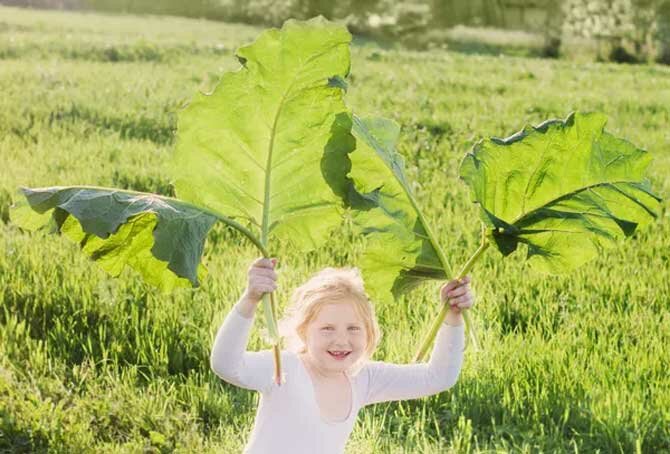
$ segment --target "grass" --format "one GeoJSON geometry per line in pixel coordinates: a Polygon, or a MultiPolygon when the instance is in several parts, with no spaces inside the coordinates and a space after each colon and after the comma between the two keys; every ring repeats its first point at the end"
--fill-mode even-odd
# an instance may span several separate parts
{"type": "MultiPolygon", "coordinates": [[[[170,193],[167,163],[173,148],[177,112],[197,90],[210,90],[222,72],[237,67],[231,51],[261,31],[247,26],[163,17],[138,17],[22,10],[0,7],[0,372],[0,452],[240,452],[251,430],[258,396],[218,380],[209,369],[208,356],[215,331],[243,289],[246,266],[257,254],[239,235],[218,226],[209,236],[204,257],[210,273],[200,289],[161,295],[141,282],[134,272],[112,281],[63,238],[19,232],[7,219],[7,209],[19,185],[89,184],[170,193]]],[[[496,252],[489,252],[473,272],[478,304],[471,314],[477,325],[483,351],[468,351],[459,383],[447,392],[424,399],[371,406],[361,410],[347,453],[540,452],[670,452],[670,348],[670,213],[666,202],[660,220],[569,276],[543,276],[529,271],[519,255],[502,261],[496,252]]],[[[478,216],[464,185],[457,178],[458,162],[477,140],[490,135],[507,136],[524,126],[576,110],[605,112],[610,118],[609,130],[654,153],[650,177],[658,194],[670,195],[670,69],[666,67],[589,64],[499,56],[475,56],[443,51],[414,52],[380,48],[369,42],[354,47],[348,102],[360,113],[391,117],[402,125],[402,151],[419,201],[442,239],[452,263],[458,267],[477,246],[478,216]]],[[[395,306],[377,304],[379,322],[385,334],[375,359],[408,363],[417,346],[417,333],[423,333],[437,310],[437,283],[423,287],[395,306]]],[[[344,227],[322,250],[298,256],[283,247],[273,252],[281,259],[279,298],[281,309],[292,289],[321,267],[356,263],[363,243],[344,227]]],[[[250,349],[264,349],[258,325],[252,332],[250,349]]]]}

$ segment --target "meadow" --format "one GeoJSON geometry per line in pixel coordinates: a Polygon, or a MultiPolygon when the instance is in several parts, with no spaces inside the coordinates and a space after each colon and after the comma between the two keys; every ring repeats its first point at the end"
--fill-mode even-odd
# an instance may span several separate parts
{"type": "MultiPolygon", "coordinates": [[[[119,452],[240,452],[251,430],[258,396],[220,381],[209,368],[209,354],[215,331],[244,289],[247,266],[257,253],[242,236],[218,225],[207,239],[204,261],[210,273],[199,289],[160,294],[129,271],[112,280],[66,239],[44,233],[26,234],[9,222],[9,208],[18,187],[84,184],[171,194],[168,161],[175,144],[177,113],[197,91],[211,91],[222,72],[238,68],[234,48],[252,40],[262,30],[251,26],[187,19],[23,10],[0,7],[0,452],[114,453],[119,452]]],[[[669,453],[670,445],[670,212],[665,201],[658,221],[569,275],[549,276],[529,271],[520,252],[505,259],[491,250],[472,272],[477,304],[470,314],[476,325],[482,350],[468,349],[460,379],[451,390],[423,399],[374,405],[361,410],[346,453],[465,453],[502,452],[669,453]]],[[[479,217],[465,185],[458,179],[458,163],[478,140],[491,136],[506,137],[526,125],[565,116],[571,111],[601,111],[609,116],[608,130],[653,153],[649,176],[656,193],[667,199],[670,188],[670,67],[589,63],[458,53],[446,50],[410,51],[357,38],[352,47],[352,64],[347,101],[359,114],[390,117],[402,126],[400,145],[416,195],[456,269],[478,245],[479,217]]],[[[426,285],[395,303],[375,305],[384,337],[374,359],[407,364],[438,308],[438,283],[426,285]]],[[[281,312],[292,289],[325,265],[355,265],[364,245],[345,222],[323,249],[299,256],[282,244],[272,253],[280,259],[278,299],[281,312]]],[[[263,319],[258,315],[248,348],[267,349],[260,335],[263,319]]]]}

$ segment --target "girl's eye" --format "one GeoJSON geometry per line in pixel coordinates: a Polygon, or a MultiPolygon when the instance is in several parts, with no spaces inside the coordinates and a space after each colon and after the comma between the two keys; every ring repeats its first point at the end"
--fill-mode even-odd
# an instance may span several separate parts
{"type": "MultiPolygon", "coordinates": [[[[326,326],[328,327],[322,327],[321,330],[329,331],[333,331],[334,329],[334,327],[326,326]]],[[[349,330],[356,331],[360,331],[361,328],[359,327],[349,327],[349,330]]]]}

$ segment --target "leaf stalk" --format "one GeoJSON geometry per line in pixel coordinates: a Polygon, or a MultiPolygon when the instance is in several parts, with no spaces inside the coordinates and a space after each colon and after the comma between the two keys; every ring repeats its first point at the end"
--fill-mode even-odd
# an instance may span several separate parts
{"type": "MultiPolygon", "coordinates": [[[[433,321],[429,331],[425,336],[417,352],[414,357],[413,362],[419,362],[424,359],[438,332],[450,308],[449,304],[445,303],[437,316],[433,321]]],[[[458,280],[463,279],[471,270],[475,263],[486,250],[489,247],[490,243],[485,234],[482,234],[481,243],[479,247],[475,252],[468,260],[463,267],[456,278],[458,280]]],[[[467,331],[468,331],[475,349],[478,349],[478,342],[467,310],[461,312],[463,316],[467,331]]]]}

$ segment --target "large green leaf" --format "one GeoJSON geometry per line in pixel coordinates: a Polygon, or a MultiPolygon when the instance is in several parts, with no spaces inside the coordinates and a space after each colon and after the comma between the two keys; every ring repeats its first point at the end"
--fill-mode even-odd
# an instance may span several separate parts
{"type": "Polygon", "coordinates": [[[354,221],[369,238],[361,264],[368,290],[377,298],[397,297],[427,279],[445,279],[451,272],[442,252],[416,203],[405,174],[402,156],[395,151],[395,144],[399,135],[399,126],[387,119],[364,119],[354,116],[352,131],[356,140],[356,150],[350,154],[351,170],[349,174],[355,190],[351,195],[349,203],[354,209],[354,221]]]}
{"type": "Polygon", "coordinates": [[[150,283],[164,290],[193,285],[197,286],[204,270],[200,262],[207,233],[217,218],[208,213],[174,199],[148,194],[102,188],[70,187],[51,187],[35,189],[22,189],[25,200],[12,209],[12,219],[22,227],[34,230],[48,223],[74,241],[105,270],[114,276],[118,276],[126,266],[135,269],[150,283]]]}
{"type": "Polygon", "coordinates": [[[237,55],[243,66],[239,71],[225,74],[212,94],[199,94],[179,116],[179,134],[173,168],[175,190],[180,198],[230,217],[243,218],[260,229],[262,243],[266,246],[269,235],[289,240],[300,249],[312,249],[325,239],[328,231],[341,220],[340,201],[331,187],[340,184],[327,180],[345,176],[342,169],[328,169],[329,154],[347,153],[354,144],[346,123],[346,109],[343,99],[343,79],[350,71],[349,45],[351,38],[345,27],[318,18],[307,22],[287,21],[281,30],[272,29],[261,34],[255,42],[238,50],[237,55]]]}
{"type": "Polygon", "coordinates": [[[316,246],[341,219],[341,201],[336,193],[344,190],[345,172],[341,157],[352,150],[351,121],[343,101],[344,83],[342,79],[349,71],[349,44],[351,37],[344,26],[332,24],[320,18],[305,22],[288,21],[281,30],[272,29],[265,32],[252,44],[239,49],[237,55],[243,65],[239,71],[225,73],[212,95],[198,94],[190,105],[180,113],[177,144],[171,168],[180,200],[107,188],[61,187],[24,190],[28,205],[14,210],[13,218],[23,227],[35,228],[47,223],[52,209],[56,228],[76,240],[105,269],[116,276],[126,264],[136,269],[150,282],[167,290],[179,285],[198,284],[198,266],[207,232],[217,218],[239,229],[266,255],[269,235],[290,240],[304,250],[316,246]],[[233,216],[258,227],[254,233],[233,220],[233,216]],[[27,206],[37,211],[34,215],[27,212],[27,206]],[[67,214],[71,215],[80,222],[72,222],[67,214]]]}
{"type": "Polygon", "coordinates": [[[660,199],[651,192],[644,175],[651,158],[647,152],[604,131],[606,117],[600,113],[582,114],[570,114],[564,121],[554,119],[536,127],[528,127],[506,139],[492,139],[481,142],[463,160],[460,171],[462,177],[470,187],[481,208],[482,219],[490,227],[494,242],[504,255],[512,253],[521,242],[527,245],[530,264],[540,270],[557,273],[570,270],[593,258],[601,248],[614,246],[616,238],[632,235],[636,228],[652,220],[659,208],[660,199]]]}

